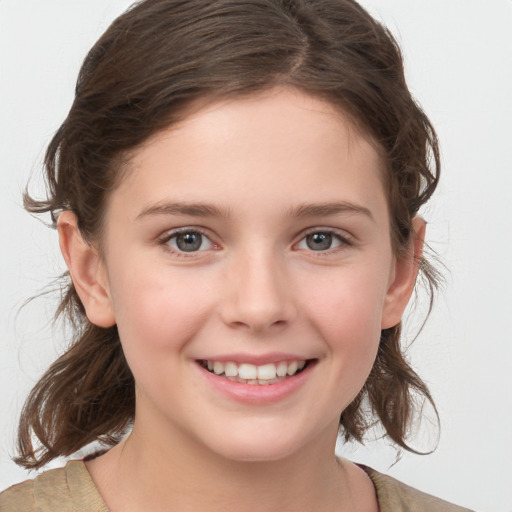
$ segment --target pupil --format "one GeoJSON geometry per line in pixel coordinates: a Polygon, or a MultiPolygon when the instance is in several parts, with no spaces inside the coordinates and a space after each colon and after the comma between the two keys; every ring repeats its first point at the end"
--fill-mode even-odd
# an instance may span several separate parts
{"type": "Polygon", "coordinates": [[[311,249],[317,251],[329,249],[332,243],[332,235],[328,233],[313,233],[315,234],[308,235],[306,239],[307,246],[311,249]]]}
{"type": "Polygon", "coordinates": [[[199,249],[202,243],[202,234],[195,232],[187,232],[189,233],[184,233],[177,236],[176,243],[177,247],[182,251],[189,252],[195,251],[199,249]]]}

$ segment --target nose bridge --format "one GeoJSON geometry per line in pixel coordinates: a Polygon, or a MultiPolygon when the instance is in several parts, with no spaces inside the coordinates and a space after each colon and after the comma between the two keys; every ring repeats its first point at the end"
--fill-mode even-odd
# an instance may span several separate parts
{"type": "Polygon", "coordinates": [[[226,323],[236,326],[244,326],[253,331],[261,331],[277,325],[284,325],[292,320],[294,312],[287,275],[287,270],[282,260],[270,248],[261,248],[256,250],[242,252],[236,257],[230,270],[229,282],[223,310],[224,319],[226,323]]]}

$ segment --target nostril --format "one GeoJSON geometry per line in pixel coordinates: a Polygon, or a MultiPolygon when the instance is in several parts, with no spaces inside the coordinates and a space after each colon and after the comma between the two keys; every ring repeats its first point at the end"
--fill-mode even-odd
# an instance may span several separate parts
{"type": "Polygon", "coordinates": [[[244,328],[254,332],[264,331],[270,329],[282,328],[290,323],[296,316],[296,310],[293,300],[285,281],[280,279],[277,273],[274,258],[270,262],[266,256],[256,256],[252,255],[249,264],[243,267],[239,268],[232,280],[228,279],[224,288],[225,292],[219,310],[224,323],[239,329],[244,328]]]}

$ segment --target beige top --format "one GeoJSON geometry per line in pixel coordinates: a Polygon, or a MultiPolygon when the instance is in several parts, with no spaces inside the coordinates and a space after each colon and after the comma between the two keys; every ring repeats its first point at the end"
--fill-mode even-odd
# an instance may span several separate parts
{"type": "MultiPolygon", "coordinates": [[[[83,461],[69,461],[64,468],[50,470],[31,480],[12,486],[0,494],[0,512],[109,512],[83,461]]],[[[375,486],[380,512],[472,512],[467,509],[462,508],[421,492],[370,468],[363,466],[375,486]]]]}

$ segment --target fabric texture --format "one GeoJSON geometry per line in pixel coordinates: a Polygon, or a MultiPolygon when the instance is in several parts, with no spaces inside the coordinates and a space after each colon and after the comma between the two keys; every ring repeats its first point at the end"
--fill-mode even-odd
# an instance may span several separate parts
{"type": "Polygon", "coordinates": [[[48,471],[35,478],[10,487],[0,495],[0,512],[110,512],[99,493],[83,461],[69,461],[64,468],[54,469],[48,471]]]}
{"type": "MultiPolygon", "coordinates": [[[[109,512],[83,461],[71,461],[63,468],[50,470],[31,480],[12,486],[0,494],[0,512],[109,512]]],[[[404,484],[389,476],[380,473],[366,466],[361,466],[373,482],[376,492],[380,512],[471,512],[470,510],[453,505],[447,502],[426,494],[404,484]]]]}
{"type": "Polygon", "coordinates": [[[379,506],[379,512],[473,512],[469,509],[460,507],[452,504],[428,494],[422,492],[399,481],[387,475],[378,472],[368,467],[361,465],[372,481],[376,490],[377,498],[379,506]]]}

